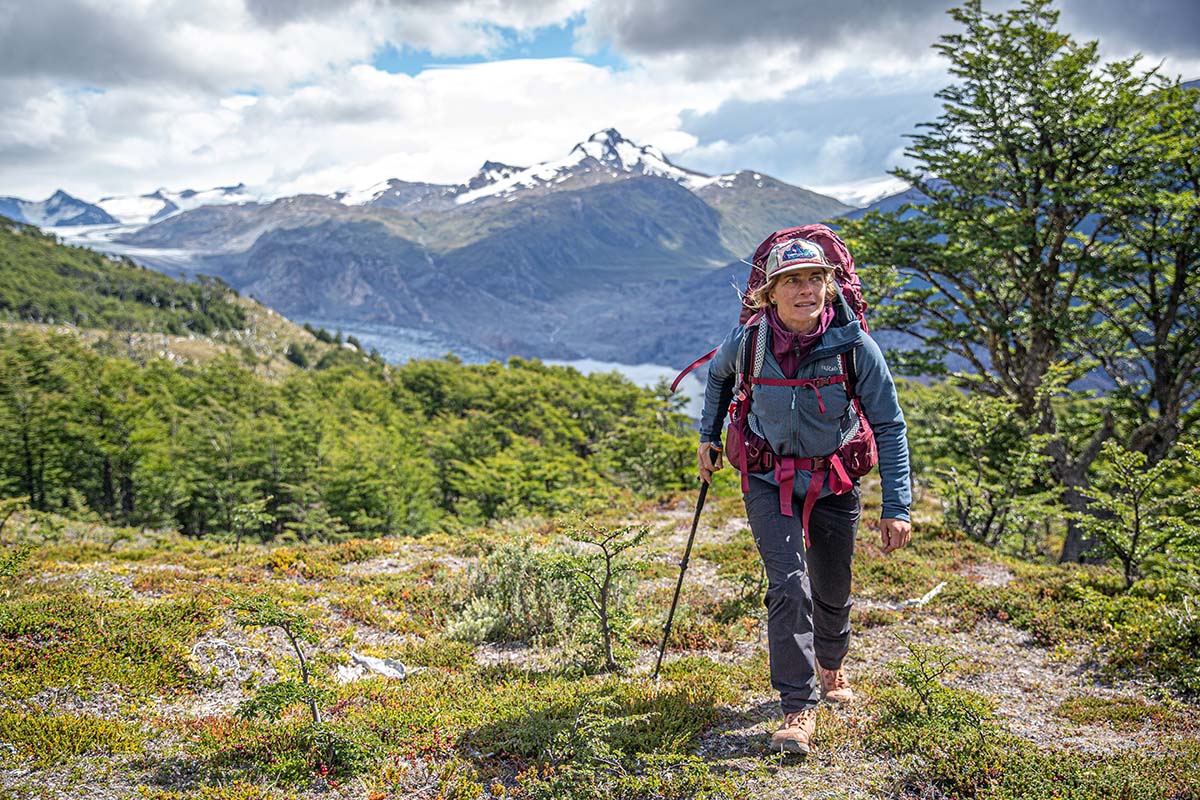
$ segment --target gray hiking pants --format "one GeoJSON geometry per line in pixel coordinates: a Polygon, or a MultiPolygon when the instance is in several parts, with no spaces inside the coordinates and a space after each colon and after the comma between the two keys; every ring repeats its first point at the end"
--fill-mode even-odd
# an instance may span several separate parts
{"type": "Polygon", "coordinates": [[[820,696],[814,660],[827,669],[839,669],[847,652],[850,635],[851,562],[861,509],[859,488],[845,495],[831,495],[818,500],[810,514],[810,550],[805,552],[800,510],[806,487],[796,484],[795,517],[780,514],[778,487],[752,476],[749,481],[750,491],[744,495],[747,515],[769,581],[765,597],[771,683],[780,694],[783,713],[792,713],[817,704],[820,696]]]}

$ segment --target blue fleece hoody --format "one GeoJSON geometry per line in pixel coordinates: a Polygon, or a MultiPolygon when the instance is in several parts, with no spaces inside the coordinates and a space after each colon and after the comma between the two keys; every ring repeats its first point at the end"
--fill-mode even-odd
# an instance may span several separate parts
{"type": "MultiPolygon", "coordinates": [[[[760,377],[782,379],[831,377],[842,374],[840,355],[855,347],[856,394],[876,437],[882,486],[882,517],[908,520],[911,502],[910,475],[906,427],[892,378],[881,351],[839,296],[835,301],[835,320],[800,362],[796,375],[784,375],[768,343],[760,377]]],[[[855,424],[853,407],[843,386],[835,384],[820,388],[757,385],[753,389],[749,420],[751,427],[766,439],[778,455],[810,458],[827,456],[835,452],[855,424]]],[[[700,441],[720,443],[723,426],[737,376],[737,354],[747,329],[740,324],[727,335],[710,364],[700,429],[700,441]]],[[[802,494],[809,481],[810,473],[797,470],[794,484],[802,494]]],[[[771,483],[776,483],[773,472],[756,476],[771,483]]],[[[822,490],[822,496],[832,493],[827,484],[822,490]]]]}

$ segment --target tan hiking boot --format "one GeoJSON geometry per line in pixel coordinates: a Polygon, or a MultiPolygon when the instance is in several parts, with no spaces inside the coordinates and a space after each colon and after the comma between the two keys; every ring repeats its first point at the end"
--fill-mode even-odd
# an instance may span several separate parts
{"type": "Polygon", "coordinates": [[[810,752],[810,744],[815,732],[817,712],[817,708],[809,708],[804,710],[787,714],[783,724],[772,736],[770,742],[772,751],[806,754],[810,752]]]}
{"type": "Polygon", "coordinates": [[[855,697],[843,667],[836,670],[828,670],[818,665],[818,671],[824,699],[833,703],[848,703],[853,701],[855,697]]]}

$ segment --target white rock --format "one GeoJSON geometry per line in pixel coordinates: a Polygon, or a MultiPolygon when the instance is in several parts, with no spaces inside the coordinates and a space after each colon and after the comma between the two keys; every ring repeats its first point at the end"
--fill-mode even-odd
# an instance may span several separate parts
{"type": "Polygon", "coordinates": [[[370,672],[392,678],[404,679],[406,675],[406,669],[403,664],[392,659],[380,658],[357,654],[352,651],[350,654],[352,663],[361,667],[370,672]]]}
{"type": "Polygon", "coordinates": [[[354,664],[352,665],[338,665],[336,669],[336,681],[341,684],[353,682],[362,678],[365,674],[365,670],[361,665],[354,664]]]}

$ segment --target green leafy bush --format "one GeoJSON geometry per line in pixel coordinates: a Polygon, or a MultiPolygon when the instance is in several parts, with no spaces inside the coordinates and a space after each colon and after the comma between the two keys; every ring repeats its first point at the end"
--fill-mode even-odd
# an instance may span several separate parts
{"type": "Polygon", "coordinates": [[[918,647],[908,643],[909,657],[893,665],[898,683],[881,691],[879,716],[870,734],[870,745],[887,753],[910,755],[895,777],[906,793],[918,796],[940,796],[1002,800],[1107,800],[1114,797],[1148,800],[1192,797],[1200,788],[1200,775],[1194,768],[1194,760],[1200,752],[1200,743],[1186,740],[1170,742],[1158,752],[1131,751],[1099,757],[1058,750],[1040,751],[1027,741],[1006,733],[994,716],[991,700],[943,684],[957,661],[942,648],[918,647]]]}
{"type": "Polygon", "coordinates": [[[1152,465],[1145,454],[1128,450],[1112,440],[1103,445],[1091,487],[1081,491],[1089,503],[1088,513],[1076,513],[1071,516],[1085,532],[1101,542],[1105,550],[1120,561],[1127,588],[1141,576],[1142,565],[1148,557],[1156,554],[1193,556],[1200,552],[1200,493],[1200,464],[1192,447],[1184,445],[1177,446],[1178,456],[1165,458],[1152,465]]]}
{"type": "Polygon", "coordinates": [[[466,580],[467,597],[462,607],[448,625],[447,633],[451,638],[472,642],[521,640],[533,643],[549,643],[569,628],[574,618],[573,610],[564,598],[562,582],[552,578],[546,566],[554,548],[536,547],[530,538],[519,538],[499,546],[469,570],[466,580]]]}

